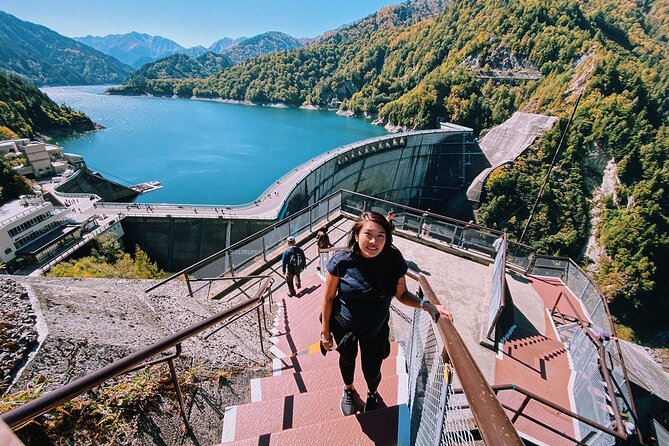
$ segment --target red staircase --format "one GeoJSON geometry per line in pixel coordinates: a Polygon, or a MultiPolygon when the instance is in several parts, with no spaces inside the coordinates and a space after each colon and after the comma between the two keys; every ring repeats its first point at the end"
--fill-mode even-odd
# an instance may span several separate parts
{"type": "Polygon", "coordinates": [[[338,354],[333,351],[322,357],[319,347],[320,325],[318,320],[322,301],[322,282],[315,274],[303,277],[302,288],[296,297],[281,296],[275,321],[272,352],[276,357],[273,362],[273,376],[251,380],[251,403],[225,408],[222,443],[226,445],[386,445],[409,444],[409,412],[407,406],[408,378],[406,374],[404,357],[400,345],[392,342],[391,356],[384,361],[382,368],[383,379],[378,391],[381,398],[379,410],[362,414],[367,391],[358,359],[355,384],[358,393],[355,403],[358,414],[345,417],[339,411],[343,385],[338,366],[338,354]]]}

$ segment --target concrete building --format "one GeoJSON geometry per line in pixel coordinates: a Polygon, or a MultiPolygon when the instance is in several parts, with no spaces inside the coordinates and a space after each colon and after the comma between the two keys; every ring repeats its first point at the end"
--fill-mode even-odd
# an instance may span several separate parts
{"type": "Polygon", "coordinates": [[[10,140],[0,141],[0,153],[6,158],[24,157],[26,161],[25,164],[14,167],[21,175],[32,176],[37,179],[62,173],[67,169],[68,163],[62,153],[62,147],[55,145],[42,142],[32,142],[27,139],[10,140]]]}
{"type": "MultiPolygon", "coordinates": [[[[54,208],[53,204],[45,201],[40,196],[22,196],[19,200],[15,200],[0,207],[0,260],[8,266],[16,262],[17,257],[21,257],[21,250],[32,242],[42,238],[53,231],[58,231],[68,220],[67,211],[54,208]]],[[[41,250],[35,250],[36,246],[31,246],[32,258],[37,258],[41,250]]],[[[61,238],[56,237],[50,245],[43,248],[46,249],[61,238]]],[[[71,231],[63,236],[69,235],[71,231]]],[[[55,232],[49,236],[54,236],[55,232]]]]}

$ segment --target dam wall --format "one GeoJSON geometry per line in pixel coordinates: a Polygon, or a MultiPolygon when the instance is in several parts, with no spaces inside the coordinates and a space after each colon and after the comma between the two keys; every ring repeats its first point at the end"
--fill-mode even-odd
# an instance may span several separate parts
{"type": "Polygon", "coordinates": [[[139,246],[163,269],[167,271],[178,271],[231,245],[268,226],[274,222],[248,219],[194,218],[148,217],[126,217],[121,221],[124,232],[123,241],[126,249],[133,250],[135,245],[139,246]]]}
{"type": "Polygon", "coordinates": [[[399,203],[463,219],[471,218],[472,208],[465,195],[467,187],[475,176],[490,164],[476,142],[470,129],[462,128],[456,131],[433,130],[407,133],[360,145],[352,149],[329,158],[298,181],[288,195],[278,218],[292,214],[338,190],[345,189],[374,196],[399,203]]]}

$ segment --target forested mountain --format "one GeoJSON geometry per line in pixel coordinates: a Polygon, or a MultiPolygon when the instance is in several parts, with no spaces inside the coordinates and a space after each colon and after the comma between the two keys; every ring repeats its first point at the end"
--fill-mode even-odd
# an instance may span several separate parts
{"type": "MultiPolygon", "coordinates": [[[[211,52],[207,52],[199,57],[192,57],[185,54],[176,54],[145,65],[127,78],[122,89],[123,94],[135,94],[135,88],[137,92],[143,92],[147,79],[188,78],[203,78],[219,72],[228,67],[232,66],[232,62],[226,56],[211,52]]],[[[117,88],[112,88],[107,91],[112,94],[116,94],[117,88]]]]}
{"type": "Polygon", "coordinates": [[[247,60],[262,54],[266,54],[298,48],[302,45],[298,40],[284,33],[278,32],[266,32],[243,40],[225,50],[222,54],[226,56],[234,63],[240,63],[247,60]]]}
{"type": "MultiPolygon", "coordinates": [[[[123,62],[135,68],[139,68],[145,64],[178,53],[186,53],[186,49],[172,40],[159,36],[154,36],[142,33],[134,32],[124,34],[117,34],[102,36],[95,36],[75,37],[74,39],[87,45],[103,53],[110,55],[123,62]]],[[[197,55],[203,54],[205,51],[197,55]]]]}
{"type": "Polygon", "coordinates": [[[405,12],[417,3],[392,7],[319,39],[317,43],[293,51],[261,56],[202,80],[159,80],[147,82],[148,92],[228,98],[263,103],[277,102],[331,106],[378,116],[386,122],[410,128],[434,127],[440,117],[484,132],[519,110],[560,116],[560,125],[543,137],[514,164],[496,169],[487,181],[485,198],[478,212],[480,223],[507,231],[518,240],[579,92],[584,93],[557,164],[524,239],[543,252],[581,259],[590,233],[594,234],[606,253],[596,260],[593,270],[618,315],[630,321],[649,321],[669,312],[669,117],[669,43],[667,0],[634,4],[620,0],[592,0],[586,3],[571,0],[477,1],[455,0],[434,18],[418,21],[405,12]],[[608,161],[621,184],[599,202],[592,201],[593,184],[598,184],[608,161]],[[597,213],[599,219],[591,220],[590,211],[597,213]]]}
{"type": "MultiPolygon", "coordinates": [[[[286,34],[275,32],[268,32],[253,37],[235,40],[227,38],[215,42],[211,47],[221,48],[225,45],[229,45],[220,55],[210,51],[199,57],[190,57],[183,54],[177,54],[145,65],[126,79],[123,86],[111,88],[107,91],[111,94],[143,94],[147,91],[146,81],[149,80],[175,78],[173,79],[202,78],[215,74],[230,66],[261,54],[265,54],[293,49],[302,46],[299,41],[286,34]]],[[[174,94],[181,95],[185,93],[192,93],[192,84],[188,82],[178,89],[174,94]]],[[[160,92],[151,86],[155,95],[172,95],[171,86],[160,92]]]]}
{"type": "Polygon", "coordinates": [[[86,115],[55,103],[49,97],[34,86],[16,77],[0,72],[0,139],[28,138],[33,139],[40,135],[54,136],[77,131],[95,130],[95,125],[86,115]]]}
{"type": "Polygon", "coordinates": [[[73,85],[115,83],[121,83],[133,69],[113,58],[72,39],[63,36],[45,27],[23,21],[9,14],[0,11],[0,70],[14,74],[39,85],[73,85]]]}

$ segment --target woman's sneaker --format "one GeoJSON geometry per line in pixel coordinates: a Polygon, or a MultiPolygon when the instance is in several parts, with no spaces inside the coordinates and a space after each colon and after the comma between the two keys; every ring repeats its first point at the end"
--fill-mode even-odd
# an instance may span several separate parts
{"type": "Polygon", "coordinates": [[[372,393],[368,393],[367,399],[365,405],[363,412],[367,412],[372,411],[377,409],[379,404],[378,398],[378,394],[379,393],[376,392],[372,393]]]}
{"type": "Polygon", "coordinates": [[[349,416],[355,413],[354,403],[354,399],[355,389],[344,389],[341,399],[340,404],[341,411],[344,416],[349,416]]]}

